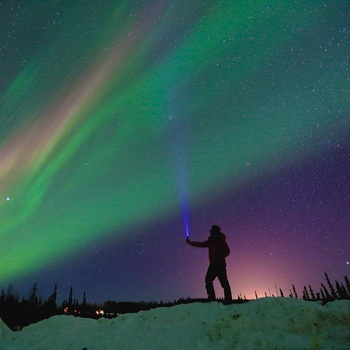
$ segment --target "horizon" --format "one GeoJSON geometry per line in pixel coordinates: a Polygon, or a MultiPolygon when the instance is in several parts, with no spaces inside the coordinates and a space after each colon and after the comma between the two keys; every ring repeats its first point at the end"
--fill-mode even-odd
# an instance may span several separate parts
{"type": "MultiPolygon", "coordinates": [[[[25,294],[17,290],[15,285],[10,284],[2,287],[0,289],[5,295],[9,292],[20,299],[25,298],[29,298],[35,284],[36,287],[36,295],[43,301],[48,300],[54,291],[56,285],[57,287],[57,295],[56,304],[61,305],[69,299],[70,291],[72,287],[72,293],[73,299],[80,303],[82,302],[85,294],[87,304],[96,304],[101,305],[106,302],[111,301],[115,302],[146,303],[170,303],[188,299],[193,300],[206,300],[204,293],[202,297],[180,296],[171,300],[131,300],[127,299],[119,300],[108,299],[104,300],[93,300],[89,298],[89,294],[86,290],[81,297],[77,297],[72,286],[69,287],[68,292],[65,298],[63,297],[59,287],[59,283],[55,283],[50,293],[44,294],[42,288],[35,281],[25,294]]],[[[287,291],[275,285],[273,291],[271,287],[266,291],[259,294],[255,289],[253,293],[249,293],[253,296],[248,298],[246,294],[239,293],[235,295],[232,295],[234,301],[245,300],[249,301],[267,297],[287,297],[296,298],[296,292],[297,294],[297,299],[304,299],[304,288],[306,288],[309,294],[311,290],[315,295],[319,294],[321,299],[323,299],[320,293],[323,289],[322,284],[326,286],[327,290],[332,288],[337,289],[334,285],[337,281],[340,285],[344,285],[344,280],[333,280],[325,271],[324,276],[324,281],[319,283],[319,287],[308,284],[299,289],[292,283],[287,291]],[[327,280],[327,275],[332,286],[331,288],[327,280]],[[281,289],[283,294],[281,296],[281,289]]],[[[223,295],[217,296],[217,301],[223,300],[223,295]]],[[[218,286],[218,281],[215,280],[214,285],[218,286]]],[[[344,276],[343,279],[349,279],[349,276],[344,276]]],[[[312,301],[311,296],[310,299],[312,301]]]]}

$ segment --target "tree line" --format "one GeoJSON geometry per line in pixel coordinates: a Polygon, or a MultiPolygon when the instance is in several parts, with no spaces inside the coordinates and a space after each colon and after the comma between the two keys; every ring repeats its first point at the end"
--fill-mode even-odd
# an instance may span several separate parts
{"type": "Polygon", "coordinates": [[[12,285],[8,286],[6,291],[2,289],[0,297],[0,318],[8,327],[14,331],[20,330],[24,327],[56,315],[71,315],[79,317],[94,318],[106,317],[112,318],[124,313],[134,313],[143,310],[148,310],[156,307],[167,306],[172,306],[177,303],[181,303],[183,299],[177,301],[164,303],[165,302],[119,302],[108,300],[101,304],[95,303],[88,303],[86,299],[86,293],[84,292],[83,300],[80,303],[78,299],[73,297],[73,289],[71,286],[68,298],[63,301],[59,306],[57,303],[57,282],[55,285],[52,294],[46,299],[38,295],[38,290],[37,285],[35,282],[28,296],[20,298],[12,285]]]}
{"type": "MultiPolygon", "coordinates": [[[[61,305],[57,305],[57,284],[55,284],[52,294],[47,299],[43,299],[38,293],[37,285],[35,282],[28,297],[19,298],[12,285],[9,285],[6,291],[3,289],[0,296],[0,317],[9,328],[15,331],[19,330],[28,325],[48,318],[55,315],[72,315],[80,317],[96,318],[105,317],[112,318],[124,313],[132,313],[152,309],[157,307],[172,306],[180,304],[206,301],[206,299],[181,298],[172,302],[120,302],[109,300],[101,304],[87,302],[85,293],[81,302],[77,299],[73,298],[73,289],[71,286],[68,298],[63,301],[61,305]]],[[[343,282],[336,281],[332,284],[326,272],[325,274],[326,285],[322,283],[320,289],[315,291],[310,285],[304,287],[301,295],[299,296],[294,285],[289,291],[289,297],[311,301],[321,301],[324,303],[338,299],[350,299],[350,284],[349,279],[346,275],[343,282]]],[[[250,301],[239,294],[237,299],[232,302],[239,303],[250,301]]],[[[285,297],[281,288],[277,297],[285,297]]],[[[257,293],[255,292],[256,299],[258,299],[257,293]]]]}
{"type": "MultiPolygon", "coordinates": [[[[293,298],[302,299],[308,301],[321,301],[324,303],[335,300],[340,299],[350,299],[350,284],[349,279],[346,275],[344,278],[344,283],[336,281],[333,285],[328,276],[325,272],[325,279],[327,283],[326,287],[322,282],[320,289],[315,292],[311,286],[312,285],[304,286],[300,297],[293,283],[292,285],[292,289],[289,289],[288,297],[293,298]]],[[[283,290],[280,287],[279,291],[279,295],[276,296],[285,297],[283,290]]],[[[256,290],[255,295],[256,299],[259,299],[256,290]]],[[[265,291],[265,297],[269,296],[265,291]]],[[[270,296],[275,297],[274,293],[270,296]]],[[[238,298],[242,299],[241,294],[238,298]]],[[[245,299],[245,297],[242,298],[245,299]]]]}
{"type": "MultiPolygon", "coordinates": [[[[327,282],[328,288],[321,282],[321,288],[315,293],[310,284],[308,287],[304,286],[302,295],[302,299],[312,301],[321,300],[326,302],[338,299],[350,299],[350,285],[349,278],[345,275],[344,280],[345,284],[335,281],[335,287],[331,282],[326,272],[325,274],[326,282],[327,282]]],[[[292,285],[293,292],[290,290],[289,296],[292,297],[299,298],[294,285],[292,285]]]]}

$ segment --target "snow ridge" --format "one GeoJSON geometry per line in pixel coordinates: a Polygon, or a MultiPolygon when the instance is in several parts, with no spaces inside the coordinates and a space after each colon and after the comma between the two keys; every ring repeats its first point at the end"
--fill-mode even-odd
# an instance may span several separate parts
{"type": "Polygon", "coordinates": [[[158,308],[133,314],[123,314],[114,319],[102,318],[98,320],[79,318],[72,316],[54,316],[49,319],[30,325],[19,332],[13,332],[0,321],[0,348],[8,350],[30,349],[85,349],[89,350],[100,349],[230,349],[249,350],[274,349],[293,350],[310,349],[318,350],[341,349],[350,350],[350,300],[336,300],[323,306],[318,303],[291,298],[264,298],[241,304],[224,305],[217,302],[185,304],[169,307],[158,308]]]}

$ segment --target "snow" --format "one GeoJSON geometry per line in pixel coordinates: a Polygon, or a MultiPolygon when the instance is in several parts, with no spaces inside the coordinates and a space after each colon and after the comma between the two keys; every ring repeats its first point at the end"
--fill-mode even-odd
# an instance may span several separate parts
{"type": "Polygon", "coordinates": [[[120,315],[113,319],[101,318],[97,320],[62,315],[55,316],[24,328],[18,332],[12,331],[0,320],[0,349],[9,350],[36,349],[61,349],[88,350],[99,349],[211,349],[268,350],[337,349],[350,350],[350,300],[339,300],[328,303],[324,306],[318,303],[291,298],[264,298],[241,304],[224,305],[218,302],[183,304],[171,307],[163,307],[131,314],[120,315]]]}

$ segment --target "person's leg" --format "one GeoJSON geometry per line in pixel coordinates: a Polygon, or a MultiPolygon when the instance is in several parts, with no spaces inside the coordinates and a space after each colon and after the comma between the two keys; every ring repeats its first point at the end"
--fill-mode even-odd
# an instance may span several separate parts
{"type": "Polygon", "coordinates": [[[230,285],[227,277],[226,266],[227,265],[222,265],[220,268],[219,272],[218,270],[218,278],[222,287],[224,290],[224,296],[225,302],[232,302],[232,295],[230,285]]]}
{"type": "Polygon", "coordinates": [[[208,300],[211,301],[217,300],[216,299],[215,292],[213,284],[213,282],[215,279],[217,275],[216,272],[216,270],[213,265],[209,265],[205,278],[205,285],[208,296],[208,300]]]}

